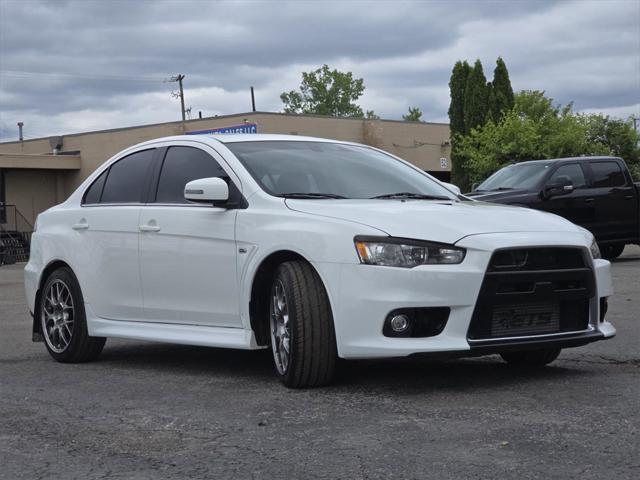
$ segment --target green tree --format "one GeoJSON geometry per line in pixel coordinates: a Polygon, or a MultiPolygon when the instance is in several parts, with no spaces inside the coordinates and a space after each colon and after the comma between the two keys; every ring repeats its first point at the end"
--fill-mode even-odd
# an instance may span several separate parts
{"type": "Polygon", "coordinates": [[[457,61],[453,68],[449,84],[451,101],[448,112],[452,137],[457,134],[463,134],[466,132],[464,116],[464,107],[465,91],[469,75],[471,68],[467,62],[457,61]]]}
{"type": "Polygon", "coordinates": [[[280,97],[284,105],[284,113],[298,113],[350,117],[356,117],[360,118],[364,116],[362,108],[355,103],[365,90],[363,78],[354,78],[352,72],[341,72],[335,69],[331,70],[326,64],[314,71],[302,73],[302,80],[299,91],[293,90],[289,92],[283,92],[280,97]]]}
{"type": "Polygon", "coordinates": [[[511,162],[518,161],[586,155],[618,155],[625,159],[632,170],[638,173],[640,160],[637,144],[638,135],[627,122],[610,119],[601,115],[582,115],[573,113],[571,104],[563,106],[554,105],[552,100],[539,91],[524,91],[514,95],[514,107],[503,115],[499,122],[490,121],[478,128],[472,130],[470,134],[459,138],[457,147],[459,155],[466,159],[466,172],[472,182],[482,181],[498,169],[511,162]]]}
{"type": "Polygon", "coordinates": [[[470,133],[472,129],[482,126],[486,122],[488,109],[487,100],[487,81],[479,58],[475,63],[469,74],[464,94],[464,114],[465,134],[470,133]]]}
{"type": "Polygon", "coordinates": [[[501,113],[497,102],[495,90],[493,87],[492,82],[487,82],[487,114],[486,121],[490,120],[496,122],[500,121],[501,113]]]}
{"type": "Polygon", "coordinates": [[[408,112],[408,113],[402,116],[403,120],[406,121],[421,121],[422,113],[419,107],[409,107],[408,112]]]}
{"type": "Polygon", "coordinates": [[[368,119],[373,120],[377,120],[381,118],[372,110],[367,110],[365,114],[365,118],[368,119]]]}
{"type": "Polygon", "coordinates": [[[598,115],[586,115],[582,117],[586,125],[588,140],[594,144],[601,145],[613,155],[618,156],[624,159],[636,181],[640,181],[640,136],[634,128],[632,119],[623,120],[621,119],[613,119],[608,116],[598,115]]]}
{"type": "Polygon", "coordinates": [[[494,122],[498,122],[503,114],[503,113],[511,110],[514,105],[514,95],[508,71],[505,63],[501,57],[498,57],[493,74],[492,89],[493,100],[492,98],[493,105],[491,105],[492,115],[494,122]]]}
{"type": "Polygon", "coordinates": [[[459,153],[457,149],[458,138],[465,134],[466,130],[465,126],[464,107],[465,91],[471,68],[466,61],[457,61],[453,68],[449,84],[451,101],[448,112],[450,127],[451,154],[452,172],[452,181],[465,191],[468,187],[468,180],[465,171],[465,160],[459,153]]]}

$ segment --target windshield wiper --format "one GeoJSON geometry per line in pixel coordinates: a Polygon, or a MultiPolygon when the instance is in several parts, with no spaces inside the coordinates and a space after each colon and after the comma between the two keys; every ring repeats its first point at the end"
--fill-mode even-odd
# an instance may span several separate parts
{"type": "Polygon", "coordinates": [[[323,198],[330,199],[345,199],[346,197],[339,195],[328,193],[285,193],[276,195],[279,197],[294,199],[319,199],[323,198]]]}
{"type": "Polygon", "coordinates": [[[435,200],[453,200],[447,196],[433,195],[421,194],[409,192],[400,192],[398,193],[394,193],[375,196],[370,199],[412,199],[435,200]]]}
{"type": "Polygon", "coordinates": [[[512,190],[515,188],[511,187],[499,187],[495,188],[487,191],[503,191],[512,190]]]}

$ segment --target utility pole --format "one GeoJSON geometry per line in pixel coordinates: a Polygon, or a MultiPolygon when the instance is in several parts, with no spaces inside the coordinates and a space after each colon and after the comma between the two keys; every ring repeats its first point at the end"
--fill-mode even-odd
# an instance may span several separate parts
{"type": "Polygon", "coordinates": [[[254,87],[252,85],[250,88],[251,93],[252,109],[253,112],[256,112],[255,99],[254,91],[254,87]]]}
{"type": "Polygon", "coordinates": [[[182,82],[185,77],[182,73],[172,77],[167,81],[172,82],[178,82],[179,86],[179,92],[172,92],[171,95],[175,98],[180,98],[181,103],[181,107],[182,121],[184,122],[186,119],[186,115],[184,97],[183,84],[182,82]]]}

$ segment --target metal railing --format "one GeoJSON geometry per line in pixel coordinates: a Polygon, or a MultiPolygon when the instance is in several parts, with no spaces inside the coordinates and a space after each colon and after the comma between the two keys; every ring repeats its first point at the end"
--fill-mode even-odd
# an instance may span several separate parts
{"type": "Polygon", "coordinates": [[[29,258],[31,238],[33,231],[33,227],[29,221],[25,218],[15,205],[10,205],[0,204],[0,265],[18,262],[26,262],[29,258]]]}

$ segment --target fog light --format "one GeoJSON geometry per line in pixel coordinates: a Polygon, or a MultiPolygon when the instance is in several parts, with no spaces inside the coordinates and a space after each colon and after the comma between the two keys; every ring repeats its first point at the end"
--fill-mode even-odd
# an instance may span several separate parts
{"type": "Polygon", "coordinates": [[[390,325],[393,331],[397,333],[403,333],[408,329],[409,325],[409,318],[405,315],[401,314],[393,317],[390,321],[390,325]]]}

